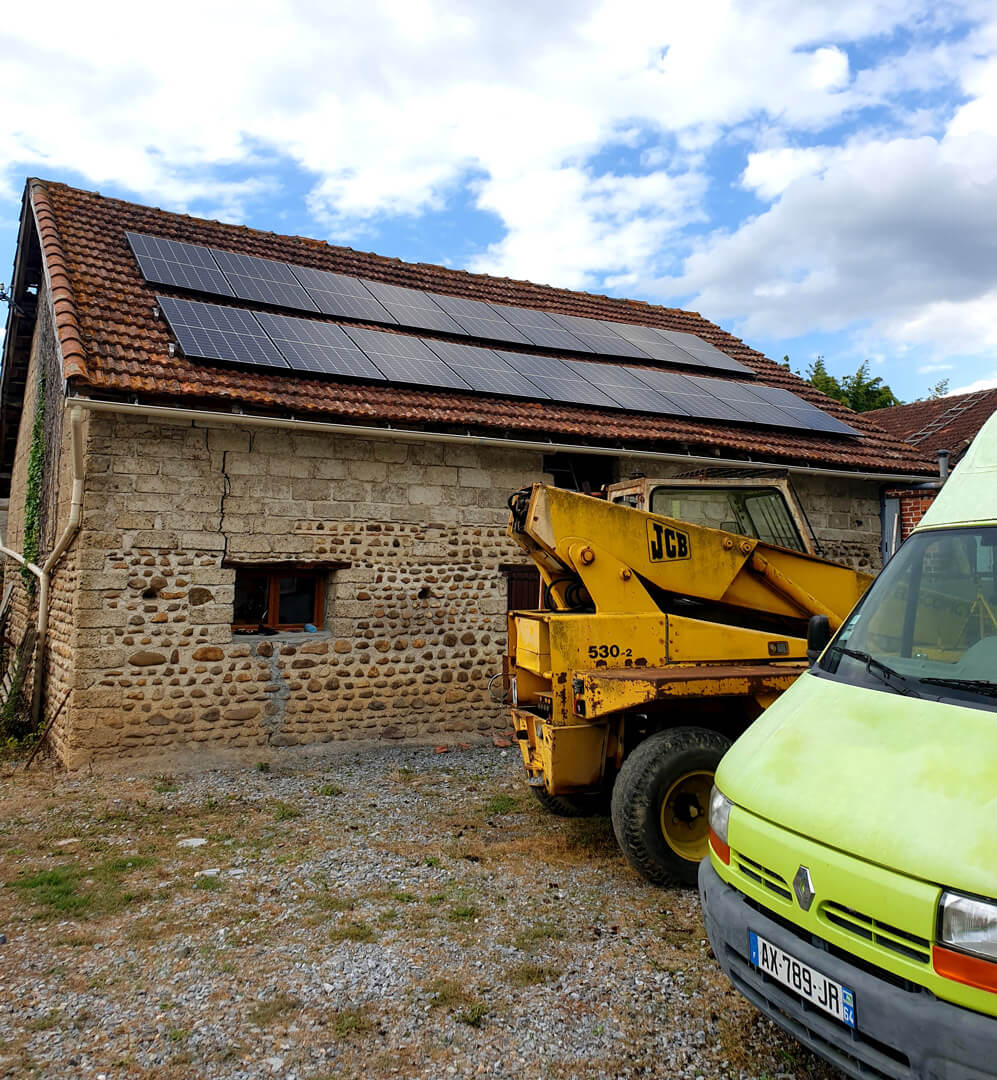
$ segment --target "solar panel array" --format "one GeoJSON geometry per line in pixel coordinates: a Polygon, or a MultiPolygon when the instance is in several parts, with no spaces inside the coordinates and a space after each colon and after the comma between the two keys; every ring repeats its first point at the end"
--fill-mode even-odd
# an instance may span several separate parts
{"type": "Polygon", "coordinates": [[[694,335],[631,324],[542,311],[449,296],[161,238],[130,232],[126,234],[146,281],[271,305],[276,307],[492,341],[504,345],[524,345],[612,357],[660,361],[687,367],[733,371],[753,377],[753,370],[694,335]]]}
{"type": "Polygon", "coordinates": [[[192,357],[429,388],[453,389],[700,419],[713,419],[847,435],[860,433],[788,391],[767,386],[591,360],[571,360],[416,337],[407,335],[161,296],[157,302],[184,353],[192,357]]]}

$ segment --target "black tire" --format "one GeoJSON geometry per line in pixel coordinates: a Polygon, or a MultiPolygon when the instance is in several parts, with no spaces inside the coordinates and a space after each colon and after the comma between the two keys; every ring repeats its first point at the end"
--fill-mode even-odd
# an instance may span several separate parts
{"type": "Polygon", "coordinates": [[[697,880],[699,860],[706,854],[704,825],[708,824],[708,790],[718,763],[731,744],[723,735],[708,729],[693,727],[678,727],[656,733],[639,744],[623,763],[612,793],[612,822],[617,841],[630,864],[649,881],[660,886],[694,886],[697,880]],[[674,844],[666,837],[663,822],[665,801],[671,794],[672,814],[668,827],[673,832],[674,844]],[[693,849],[700,847],[702,851],[693,858],[693,849]]]}
{"type": "Polygon", "coordinates": [[[534,786],[530,789],[541,806],[548,812],[557,816],[568,818],[579,818],[603,815],[607,813],[606,799],[599,795],[580,795],[572,796],[568,795],[556,796],[549,794],[544,787],[534,786]]]}

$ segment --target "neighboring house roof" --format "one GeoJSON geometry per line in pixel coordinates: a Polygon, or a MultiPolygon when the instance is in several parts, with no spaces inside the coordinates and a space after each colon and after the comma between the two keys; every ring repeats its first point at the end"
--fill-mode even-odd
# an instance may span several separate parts
{"type": "Polygon", "coordinates": [[[997,387],[976,392],[922,401],[871,411],[865,414],[889,433],[922,451],[926,457],[934,457],[939,450],[949,450],[952,465],[960,458],[982,426],[997,410],[997,387]]]}
{"type": "MultiPolygon", "coordinates": [[[[928,471],[920,457],[861,415],[855,414],[696,313],[388,258],[298,237],[283,236],[144,207],[51,182],[30,179],[26,188],[24,218],[37,222],[37,239],[23,221],[15,283],[23,297],[28,263],[38,272],[39,251],[48,277],[65,373],[72,391],[226,410],[236,405],[249,411],[337,421],[549,438],[561,441],[701,453],[828,467],[917,474],[928,471]],[[372,385],[258,369],[237,369],[171,354],[168,326],[154,315],[157,294],[183,296],[182,292],[145,281],[124,236],[128,230],[445,294],[593,318],[643,324],[695,334],[753,369],[764,383],[788,389],[863,432],[863,438],[601,409],[583,406],[388,385],[372,385]]],[[[6,364],[0,398],[4,421],[4,458],[10,464],[20,405],[17,364],[6,364]]],[[[228,298],[220,302],[248,308],[258,306],[228,298]]]]}

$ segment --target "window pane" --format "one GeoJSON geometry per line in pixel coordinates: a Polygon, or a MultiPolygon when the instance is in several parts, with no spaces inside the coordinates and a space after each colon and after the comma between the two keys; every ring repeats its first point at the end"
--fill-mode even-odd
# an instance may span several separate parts
{"type": "Polygon", "coordinates": [[[267,576],[237,570],[235,586],[233,622],[242,625],[256,625],[267,620],[267,576]]]}
{"type": "Polygon", "coordinates": [[[653,490],[651,498],[651,512],[695,524],[736,533],[795,550],[805,550],[781,492],[773,489],[744,490],[715,487],[687,488],[658,487],[653,490]]]}
{"type": "Polygon", "coordinates": [[[302,624],[312,622],[314,615],[316,579],[315,575],[282,575],[279,579],[279,624],[302,624]]]}

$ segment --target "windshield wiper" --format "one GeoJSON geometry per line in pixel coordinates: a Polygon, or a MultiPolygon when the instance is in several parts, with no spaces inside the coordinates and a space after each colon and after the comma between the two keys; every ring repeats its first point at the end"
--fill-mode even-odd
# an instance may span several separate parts
{"type": "Polygon", "coordinates": [[[881,681],[895,691],[903,695],[917,697],[922,696],[909,686],[907,677],[890,667],[867,652],[852,649],[839,645],[832,645],[831,651],[838,652],[865,663],[867,671],[872,674],[879,672],[881,681]],[[890,683],[887,679],[896,679],[901,685],[897,686],[890,683]]]}
{"type": "Polygon", "coordinates": [[[925,677],[918,680],[923,684],[928,684],[965,690],[983,695],[997,697],[997,682],[960,678],[932,677],[925,677]]]}

